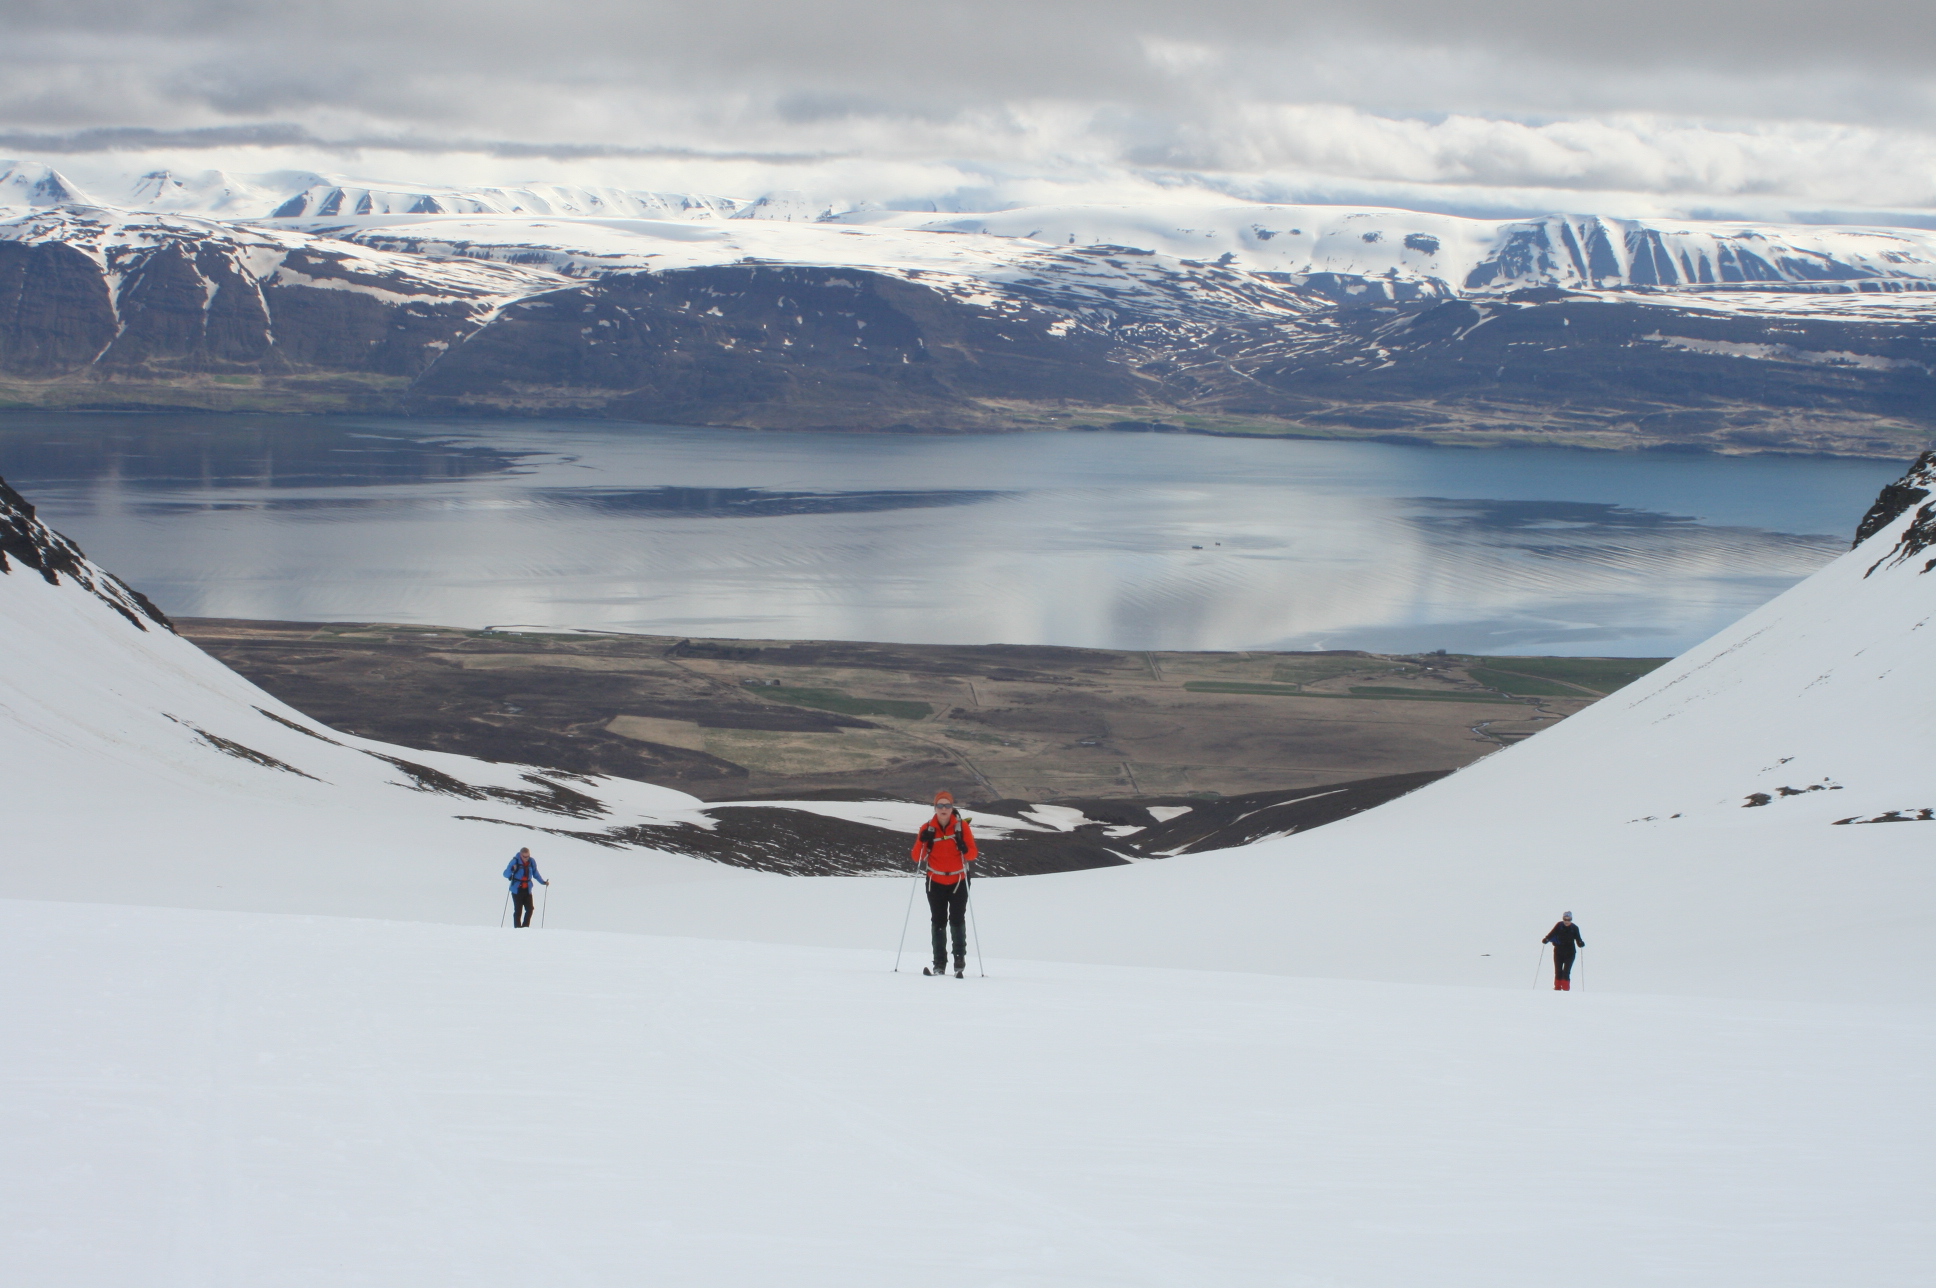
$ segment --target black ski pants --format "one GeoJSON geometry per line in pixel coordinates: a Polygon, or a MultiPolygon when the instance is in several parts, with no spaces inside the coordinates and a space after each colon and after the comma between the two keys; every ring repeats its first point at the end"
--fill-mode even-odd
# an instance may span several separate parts
{"type": "Polygon", "coordinates": [[[514,916],[514,927],[520,928],[529,926],[534,908],[533,893],[529,886],[513,890],[514,916]]]}
{"type": "Polygon", "coordinates": [[[965,921],[968,897],[968,878],[964,877],[951,885],[938,883],[930,879],[926,888],[931,914],[933,961],[937,967],[944,965],[948,930],[952,927],[955,961],[959,964],[964,963],[967,952],[967,942],[965,921]]]}
{"type": "Polygon", "coordinates": [[[1575,961],[1575,953],[1569,951],[1563,954],[1557,951],[1554,955],[1555,981],[1570,981],[1570,974],[1575,961]]]}

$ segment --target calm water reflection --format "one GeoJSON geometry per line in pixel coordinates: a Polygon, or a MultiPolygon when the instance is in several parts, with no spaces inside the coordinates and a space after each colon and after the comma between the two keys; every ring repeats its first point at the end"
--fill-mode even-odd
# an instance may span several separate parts
{"type": "Polygon", "coordinates": [[[683,634],[1184,648],[1348,647],[1499,652],[1668,654],[1706,636],[1834,557],[1878,488],[1901,472],[1894,463],[1433,449],[1388,445],[1111,435],[916,437],[762,434],[584,423],[425,422],[263,417],[0,417],[0,470],[58,527],[173,613],[293,619],[544,625],[683,634]]]}

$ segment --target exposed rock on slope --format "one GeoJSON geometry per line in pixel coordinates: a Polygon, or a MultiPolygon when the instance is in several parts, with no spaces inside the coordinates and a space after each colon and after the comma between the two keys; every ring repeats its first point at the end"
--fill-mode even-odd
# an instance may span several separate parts
{"type": "Polygon", "coordinates": [[[1936,452],[1925,452],[1902,479],[1883,488],[1877,500],[1858,525],[1853,545],[1859,546],[1884,528],[1890,526],[1904,513],[1928,496],[1932,487],[1936,487],[1936,452]]]}
{"type": "Polygon", "coordinates": [[[40,211],[0,225],[0,398],[55,406],[265,408],[396,408],[410,381],[509,301],[558,285],[555,274],[508,265],[469,262],[439,263],[281,230],[262,231],[181,216],[133,216],[96,207],[40,211]]]}
{"type": "Polygon", "coordinates": [[[1020,302],[1001,309],[954,300],[925,285],[878,274],[815,267],[731,266],[662,274],[630,273],[520,301],[424,375],[413,389],[413,405],[424,410],[485,408],[799,428],[1000,427],[992,401],[1131,403],[1152,383],[1110,359],[1109,347],[1093,333],[1063,334],[1064,317],[1020,302]]]}
{"type": "Polygon", "coordinates": [[[9,557],[39,574],[51,586],[61,586],[63,576],[107,605],[139,630],[146,631],[151,622],[172,633],[174,629],[167,617],[141,593],[88,561],[78,546],[47,527],[36,516],[36,509],[0,478],[0,574],[13,572],[9,557]]]}

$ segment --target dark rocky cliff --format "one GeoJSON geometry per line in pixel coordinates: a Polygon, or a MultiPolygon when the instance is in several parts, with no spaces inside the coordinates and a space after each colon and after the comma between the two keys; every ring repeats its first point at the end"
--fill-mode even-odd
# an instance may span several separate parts
{"type": "Polygon", "coordinates": [[[398,410],[410,384],[450,346],[473,332],[505,302],[555,285],[555,275],[492,264],[443,265],[280,231],[260,234],[202,220],[73,209],[43,212],[0,242],[0,403],[111,409],[178,408],[314,410],[398,410]]]}
{"type": "Polygon", "coordinates": [[[1000,402],[1134,404],[1161,393],[1160,386],[1114,358],[1111,344],[1096,332],[1056,335],[1060,315],[1022,303],[999,309],[958,302],[925,285],[874,273],[818,267],[738,265],[659,274],[632,273],[518,302],[436,365],[411,389],[412,408],[424,411],[491,409],[791,428],[917,428],[1001,426],[1000,402]]]}

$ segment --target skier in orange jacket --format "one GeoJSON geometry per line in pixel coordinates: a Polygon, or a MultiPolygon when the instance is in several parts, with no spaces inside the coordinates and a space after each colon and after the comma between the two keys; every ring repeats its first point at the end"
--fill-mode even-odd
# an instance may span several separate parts
{"type": "Polygon", "coordinates": [[[965,923],[969,880],[968,864],[976,859],[978,852],[970,824],[955,811],[953,794],[945,790],[936,793],[933,818],[922,826],[912,852],[913,863],[927,872],[927,895],[931,913],[933,965],[922,973],[938,977],[946,973],[947,930],[952,927],[955,977],[964,977],[967,947],[965,923]]]}

